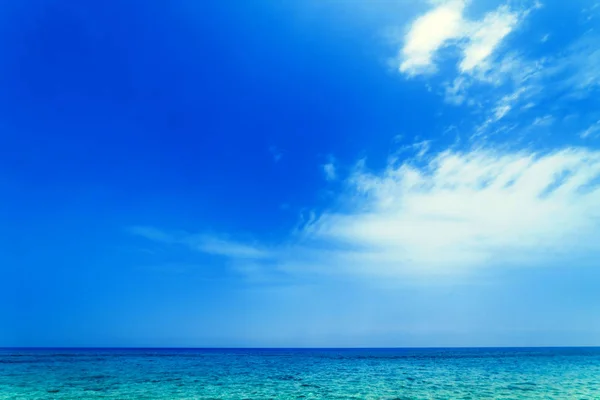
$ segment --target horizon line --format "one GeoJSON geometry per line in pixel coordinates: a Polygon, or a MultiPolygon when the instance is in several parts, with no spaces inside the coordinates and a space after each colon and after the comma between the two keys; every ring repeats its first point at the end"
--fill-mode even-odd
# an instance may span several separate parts
{"type": "Polygon", "coordinates": [[[221,347],[201,346],[197,347],[179,346],[171,346],[167,347],[157,346],[0,346],[0,350],[22,349],[41,350],[45,349],[50,350],[56,349],[69,350],[103,350],[111,350],[115,349],[132,350],[425,350],[448,349],[558,349],[581,348],[600,348],[600,345],[535,345],[531,346],[417,346],[395,347],[221,347]]]}

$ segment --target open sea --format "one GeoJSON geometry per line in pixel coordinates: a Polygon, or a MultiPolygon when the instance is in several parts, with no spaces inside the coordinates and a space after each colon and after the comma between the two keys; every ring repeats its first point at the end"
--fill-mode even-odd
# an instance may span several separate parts
{"type": "Polygon", "coordinates": [[[600,399],[600,348],[547,348],[487,349],[137,349],[0,349],[0,399],[404,399],[600,399]]]}

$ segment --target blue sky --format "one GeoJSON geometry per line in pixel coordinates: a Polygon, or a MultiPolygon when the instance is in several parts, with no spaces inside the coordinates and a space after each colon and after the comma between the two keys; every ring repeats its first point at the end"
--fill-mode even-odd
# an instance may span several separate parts
{"type": "Polygon", "coordinates": [[[600,345],[600,99],[600,6],[587,1],[387,0],[359,1],[314,0],[266,1],[107,1],[99,2],[24,0],[0,5],[0,222],[0,346],[475,346],[600,345]]]}

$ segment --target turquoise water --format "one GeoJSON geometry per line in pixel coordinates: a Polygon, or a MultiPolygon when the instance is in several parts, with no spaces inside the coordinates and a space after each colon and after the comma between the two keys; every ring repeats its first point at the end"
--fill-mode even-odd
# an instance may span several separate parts
{"type": "Polygon", "coordinates": [[[400,349],[328,350],[273,350],[111,349],[8,349],[0,350],[0,399],[351,399],[600,399],[600,348],[563,348],[559,349],[400,349]]]}

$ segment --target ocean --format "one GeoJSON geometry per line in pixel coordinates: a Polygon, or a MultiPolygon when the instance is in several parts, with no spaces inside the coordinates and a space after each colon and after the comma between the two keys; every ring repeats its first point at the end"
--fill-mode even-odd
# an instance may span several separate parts
{"type": "Polygon", "coordinates": [[[0,399],[403,399],[595,399],[600,399],[600,348],[484,348],[480,349],[4,349],[0,350],[0,399]]]}

